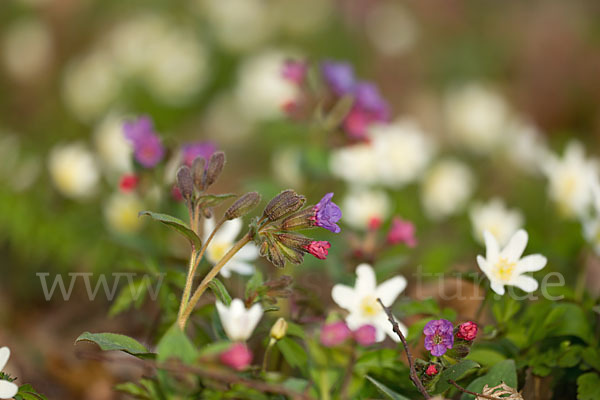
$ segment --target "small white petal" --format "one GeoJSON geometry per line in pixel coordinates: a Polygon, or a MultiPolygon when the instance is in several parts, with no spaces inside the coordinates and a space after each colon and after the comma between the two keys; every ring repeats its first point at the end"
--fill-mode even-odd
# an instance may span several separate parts
{"type": "Polygon", "coordinates": [[[220,270],[220,274],[225,278],[230,278],[232,273],[229,267],[230,267],[229,265],[226,265],[220,270]]]}
{"type": "Polygon", "coordinates": [[[215,225],[215,221],[214,217],[209,217],[211,218],[207,218],[204,220],[203,231],[203,241],[206,241],[214,229],[215,225]]]}
{"type": "Polygon", "coordinates": [[[251,336],[258,323],[262,317],[263,313],[263,309],[260,303],[255,303],[247,312],[247,332],[246,339],[251,336]]]}
{"type": "Polygon", "coordinates": [[[501,283],[492,281],[491,284],[491,289],[495,292],[500,295],[504,295],[505,293],[504,285],[501,283]]]}
{"type": "Polygon", "coordinates": [[[10,357],[10,349],[7,347],[3,347],[1,348],[0,349],[0,370],[1,372],[4,368],[7,362],[10,357]]]}
{"type": "Polygon", "coordinates": [[[232,259],[228,264],[227,266],[229,270],[237,273],[243,275],[249,275],[253,274],[254,270],[254,266],[245,262],[232,259]]]}
{"type": "Polygon", "coordinates": [[[348,314],[345,320],[347,325],[348,325],[349,329],[354,331],[364,325],[369,324],[376,326],[375,325],[370,318],[365,318],[362,314],[358,313],[352,313],[348,314]]]}
{"type": "Polygon", "coordinates": [[[235,254],[234,258],[237,259],[247,261],[252,261],[258,258],[259,254],[259,251],[256,245],[252,243],[249,243],[243,247],[235,254]]]}
{"type": "Polygon", "coordinates": [[[499,245],[497,240],[493,234],[486,230],[483,232],[486,249],[486,259],[491,261],[497,259],[499,252],[499,245]]]}
{"type": "Polygon", "coordinates": [[[219,229],[215,235],[213,239],[217,242],[229,242],[233,243],[240,232],[242,228],[242,221],[240,217],[235,219],[226,221],[219,229]]]}
{"type": "Polygon", "coordinates": [[[544,268],[547,262],[547,258],[539,254],[532,254],[534,255],[529,255],[525,257],[518,261],[516,269],[518,273],[539,271],[544,268]]]}
{"type": "Polygon", "coordinates": [[[510,285],[515,286],[528,293],[533,292],[538,289],[538,282],[532,277],[525,275],[521,275],[515,277],[511,280],[510,285]]]}
{"type": "Polygon", "coordinates": [[[0,380],[0,399],[12,399],[17,393],[19,388],[16,384],[4,380],[0,380]]]}
{"type": "Polygon", "coordinates": [[[357,297],[354,289],[348,286],[340,284],[336,284],[332,289],[332,297],[335,303],[342,308],[349,310],[353,309],[356,302],[357,297]]]}
{"type": "Polygon", "coordinates": [[[520,258],[524,251],[528,241],[528,235],[526,231],[520,228],[511,238],[506,246],[502,251],[502,256],[506,257],[509,261],[516,261],[520,258]]]}
{"type": "Polygon", "coordinates": [[[478,255],[477,258],[477,262],[479,267],[486,275],[487,276],[489,271],[489,267],[488,263],[485,258],[481,257],[483,256],[478,255]]]}
{"type": "Polygon", "coordinates": [[[361,295],[370,294],[374,294],[376,287],[376,279],[374,271],[372,267],[365,263],[359,265],[356,270],[357,277],[355,285],[355,290],[357,294],[361,295]]]}
{"type": "Polygon", "coordinates": [[[406,279],[402,276],[396,276],[380,284],[376,289],[376,295],[380,298],[384,305],[391,306],[394,301],[398,296],[406,287],[407,283],[406,279]]]}
{"type": "MultiPolygon", "coordinates": [[[[393,325],[389,321],[386,313],[382,312],[383,313],[379,314],[375,322],[375,325],[378,331],[380,330],[389,336],[393,340],[396,342],[400,342],[400,337],[393,331],[393,325]]],[[[408,331],[405,325],[396,318],[395,319],[402,333],[406,337],[408,331]]]]}

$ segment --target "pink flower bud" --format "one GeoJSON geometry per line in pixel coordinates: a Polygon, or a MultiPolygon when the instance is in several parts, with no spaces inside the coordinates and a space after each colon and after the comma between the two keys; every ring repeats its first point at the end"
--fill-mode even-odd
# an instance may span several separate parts
{"type": "Polygon", "coordinates": [[[321,344],[327,347],[333,347],[338,345],[344,342],[351,334],[351,332],[345,322],[338,322],[327,324],[322,327],[320,339],[321,340],[321,344]]]}
{"type": "Polygon", "coordinates": [[[328,254],[328,250],[331,246],[330,242],[324,241],[313,241],[304,248],[312,255],[322,260],[326,259],[328,254]]]}
{"type": "Polygon", "coordinates": [[[132,174],[126,174],[122,176],[120,180],[119,185],[120,190],[124,193],[128,193],[132,191],[137,187],[139,180],[139,179],[136,175],[132,174]]]}
{"type": "Polygon", "coordinates": [[[367,324],[358,328],[354,333],[354,338],[356,342],[363,346],[368,346],[374,344],[376,341],[376,330],[374,326],[367,324]]]}
{"type": "Polygon", "coordinates": [[[382,223],[383,222],[381,218],[377,217],[371,217],[368,222],[368,229],[372,231],[378,230],[381,227],[382,223]]]}
{"type": "Polygon", "coordinates": [[[470,341],[474,340],[477,335],[478,331],[478,325],[472,321],[468,321],[460,325],[457,333],[457,337],[465,340],[470,341]]]}
{"type": "Polygon", "coordinates": [[[398,217],[394,217],[391,227],[387,235],[387,243],[394,245],[404,243],[409,247],[414,247],[417,243],[415,236],[415,228],[413,224],[409,221],[405,221],[398,217]]]}
{"type": "Polygon", "coordinates": [[[249,366],[252,360],[252,353],[245,344],[241,343],[234,343],[231,347],[220,355],[220,360],[223,364],[228,366],[239,371],[244,369],[249,366]]]}
{"type": "Polygon", "coordinates": [[[435,365],[431,364],[432,365],[429,365],[425,372],[428,376],[432,376],[437,374],[438,372],[437,367],[436,369],[435,365]]]}

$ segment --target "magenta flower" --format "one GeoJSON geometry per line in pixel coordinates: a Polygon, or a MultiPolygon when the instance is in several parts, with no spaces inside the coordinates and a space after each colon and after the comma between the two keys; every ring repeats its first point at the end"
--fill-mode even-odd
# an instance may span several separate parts
{"type": "Polygon", "coordinates": [[[478,331],[478,325],[472,321],[468,321],[460,325],[457,333],[457,337],[463,339],[467,341],[471,341],[475,339],[477,335],[478,331]]]}
{"type": "Polygon", "coordinates": [[[353,67],[350,64],[342,62],[337,62],[328,60],[321,63],[321,72],[325,81],[329,87],[336,95],[340,96],[351,93],[354,89],[356,83],[355,80],[353,67]]]}
{"type": "Polygon", "coordinates": [[[376,85],[369,82],[361,82],[356,85],[354,93],[357,107],[371,113],[371,118],[375,121],[379,121],[383,122],[389,120],[389,106],[388,104],[381,95],[376,85]]]}
{"type": "Polygon", "coordinates": [[[394,245],[404,243],[409,247],[415,247],[417,243],[415,236],[415,227],[412,222],[403,220],[399,217],[395,217],[392,222],[390,229],[387,235],[387,243],[394,245]]]}
{"type": "Polygon", "coordinates": [[[354,331],[353,335],[356,342],[363,346],[368,346],[374,344],[376,341],[376,329],[373,325],[367,324],[363,325],[354,331]]]}
{"type": "Polygon", "coordinates": [[[191,166],[194,160],[198,157],[202,157],[208,161],[213,153],[217,150],[217,146],[213,142],[209,141],[204,141],[202,142],[196,142],[185,144],[181,147],[182,153],[183,163],[189,166],[191,166]]]}
{"type": "Polygon", "coordinates": [[[298,85],[302,84],[305,78],[308,68],[308,66],[306,62],[294,60],[286,60],[283,66],[282,70],[282,74],[283,78],[298,85]]]}
{"type": "Polygon", "coordinates": [[[324,241],[313,241],[308,245],[303,248],[309,253],[319,259],[324,260],[326,259],[328,254],[328,250],[331,246],[330,242],[324,241]]]}
{"type": "Polygon", "coordinates": [[[426,336],[425,341],[425,348],[430,351],[433,356],[439,357],[446,353],[447,350],[452,348],[454,343],[453,326],[451,322],[445,319],[441,319],[437,320],[433,320],[427,323],[424,328],[423,331],[426,336]]]}
{"type": "Polygon", "coordinates": [[[142,116],[132,122],[125,122],[123,126],[124,134],[126,138],[134,147],[134,156],[138,163],[147,168],[153,167],[161,161],[165,154],[165,150],[160,139],[154,130],[152,120],[147,116],[142,116]]]}
{"type": "Polygon", "coordinates": [[[351,336],[351,332],[345,322],[340,321],[338,322],[331,323],[323,326],[321,331],[320,340],[322,345],[328,347],[333,347],[338,345],[342,343],[351,336]]]}
{"type": "Polygon", "coordinates": [[[313,220],[315,225],[327,229],[334,233],[338,233],[342,230],[336,223],[341,219],[342,213],[339,207],[331,201],[334,193],[327,193],[313,208],[314,215],[311,219],[313,220]]]}
{"type": "Polygon", "coordinates": [[[223,364],[228,366],[239,371],[244,369],[251,364],[252,358],[252,353],[244,343],[238,343],[234,343],[231,347],[220,355],[220,360],[223,364]]]}

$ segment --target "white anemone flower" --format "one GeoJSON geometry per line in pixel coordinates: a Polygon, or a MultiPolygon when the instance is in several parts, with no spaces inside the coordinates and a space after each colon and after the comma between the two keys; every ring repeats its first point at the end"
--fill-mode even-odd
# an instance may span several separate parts
{"type": "Polygon", "coordinates": [[[432,167],[428,171],[422,183],[421,194],[422,201],[426,214],[433,219],[440,220],[460,212],[466,204],[473,192],[474,180],[473,174],[467,165],[455,159],[445,159],[438,162],[432,167]]]}
{"type": "Polygon", "coordinates": [[[479,255],[477,257],[477,262],[480,268],[491,282],[491,289],[501,296],[506,292],[504,286],[515,286],[526,292],[533,292],[538,288],[538,284],[537,280],[530,276],[523,274],[529,272],[539,271],[547,264],[547,258],[539,254],[529,255],[521,258],[528,241],[528,233],[524,230],[520,228],[510,239],[507,245],[501,249],[499,244],[494,235],[487,231],[484,232],[484,236],[486,248],[486,257],[479,255]]]}
{"type": "Polygon", "coordinates": [[[561,211],[568,217],[577,216],[582,216],[591,204],[592,198],[592,193],[589,186],[590,179],[592,179],[596,169],[596,162],[586,159],[584,149],[581,143],[576,141],[572,141],[567,145],[563,159],[552,155],[544,164],[543,169],[549,181],[549,195],[558,205],[561,211]]]}
{"type": "Polygon", "coordinates": [[[332,151],[329,161],[329,169],[333,175],[349,183],[368,185],[376,183],[379,179],[378,172],[378,168],[374,146],[369,143],[362,143],[340,148],[332,151]]]}
{"type": "Polygon", "coordinates": [[[245,341],[249,339],[263,314],[262,306],[257,302],[247,310],[242,299],[233,299],[229,307],[217,300],[216,306],[222,325],[228,338],[233,341],[245,341]]]}
{"type": "MultiPolygon", "coordinates": [[[[225,222],[214,236],[207,248],[206,253],[206,257],[209,262],[214,265],[234,246],[236,239],[242,228],[243,223],[241,218],[237,218],[225,222]]],[[[236,272],[243,275],[251,275],[254,271],[254,267],[250,262],[256,260],[258,256],[258,248],[252,243],[248,243],[234,255],[228,263],[221,269],[220,274],[227,279],[231,276],[231,272],[236,272]]],[[[215,223],[214,218],[207,218],[204,224],[204,240],[206,240],[215,227],[215,223]]]]}
{"type": "MultiPolygon", "coordinates": [[[[13,383],[6,380],[0,380],[0,399],[10,399],[14,397],[17,393],[19,389],[17,385],[13,383]]],[[[0,350],[0,371],[3,370],[7,362],[10,357],[10,349],[7,347],[2,347],[0,350]]]]}
{"type": "Polygon", "coordinates": [[[472,206],[470,212],[470,217],[473,229],[473,233],[476,240],[481,243],[485,243],[483,234],[486,230],[493,234],[501,246],[505,245],[510,237],[523,226],[523,214],[518,210],[509,210],[500,198],[495,198],[484,204],[479,203],[472,206]]]}
{"type": "Polygon", "coordinates": [[[596,253],[600,255],[600,180],[597,174],[595,174],[590,180],[590,187],[593,197],[593,211],[591,215],[582,218],[581,221],[583,228],[583,233],[586,240],[593,246],[596,253]]]}
{"type": "Polygon", "coordinates": [[[342,201],[342,208],[344,211],[344,222],[355,229],[363,230],[369,228],[369,226],[375,222],[383,222],[388,217],[391,207],[389,197],[385,191],[379,190],[373,190],[362,188],[354,188],[346,195],[342,201]]]}
{"type": "MultiPolygon", "coordinates": [[[[332,298],[339,306],[349,311],[346,322],[350,329],[354,330],[364,325],[372,325],[376,330],[376,338],[378,342],[383,340],[386,334],[395,341],[399,340],[392,327],[384,310],[377,301],[378,297],[387,306],[391,306],[400,293],[406,288],[407,282],[403,276],[396,276],[377,285],[374,269],[369,264],[360,264],[356,270],[357,278],[354,288],[337,283],[332,290],[332,298]]],[[[400,329],[405,336],[407,332],[406,327],[399,322],[400,329]]]]}
{"type": "Polygon", "coordinates": [[[83,143],[72,143],[64,145],[57,145],[51,150],[48,161],[49,172],[55,187],[64,195],[71,198],[84,198],[93,195],[97,187],[98,181],[100,177],[95,157],[87,148],[83,143]]]}

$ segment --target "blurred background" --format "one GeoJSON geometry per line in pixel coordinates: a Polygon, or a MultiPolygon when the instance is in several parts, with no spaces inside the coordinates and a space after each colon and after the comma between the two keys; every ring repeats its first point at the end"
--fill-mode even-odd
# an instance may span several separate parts
{"type": "MultiPolygon", "coordinates": [[[[122,178],[136,169],[122,130],[123,120],[143,114],[150,115],[166,147],[175,148],[190,142],[209,141],[227,153],[228,165],[217,189],[224,191],[258,190],[266,198],[289,186],[315,200],[335,187],[337,199],[354,190],[353,176],[343,176],[332,159],[342,146],[326,141],[306,145],[308,124],[289,118],[284,106],[296,90],[281,78],[281,65],[288,57],[315,62],[330,59],[352,63],[358,76],[375,83],[390,106],[392,117],[417,123],[439,158],[451,157],[469,168],[459,182],[476,181],[463,190],[452,184],[427,202],[428,185],[415,176],[397,187],[387,187],[384,222],[394,213],[415,222],[419,244],[415,251],[392,253],[382,271],[406,265],[406,275],[419,264],[430,273],[472,267],[481,246],[472,234],[467,203],[501,196],[509,206],[521,208],[531,237],[530,247],[549,255],[554,270],[568,272],[573,259],[588,259],[588,253],[579,251],[584,241],[578,221],[558,216],[536,162],[546,156],[538,152],[542,148],[562,154],[569,140],[578,139],[587,155],[598,154],[600,143],[600,3],[594,1],[320,0],[186,0],[171,2],[148,0],[2,0],[0,6],[0,343],[14,350],[8,370],[53,399],[111,399],[113,383],[140,373],[124,365],[104,365],[76,357],[73,341],[83,330],[124,332],[144,338],[153,322],[152,305],[109,318],[110,301],[88,301],[83,283],[75,284],[72,301],[45,300],[37,273],[108,272],[135,270],[142,259],[168,256],[171,263],[185,267],[186,248],[161,229],[136,217],[140,209],[185,213],[180,203],[170,201],[173,170],[170,153],[154,178],[160,185],[149,185],[138,195],[123,195],[122,178]],[[457,190],[464,205],[451,212],[430,203],[457,190]]],[[[330,286],[355,268],[351,236],[331,237],[333,253],[326,264],[311,261],[301,267],[305,273],[325,268],[328,278],[312,279],[314,292],[328,303],[330,286]]],[[[355,202],[377,204],[374,193],[347,199],[348,231],[366,229],[361,216],[351,219],[355,202]]],[[[397,164],[406,155],[400,150],[389,155],[397,164]]]]}

